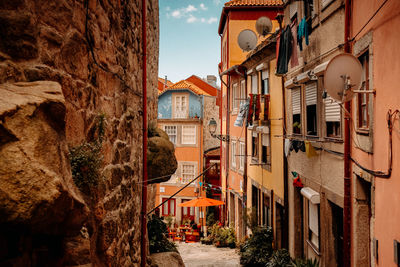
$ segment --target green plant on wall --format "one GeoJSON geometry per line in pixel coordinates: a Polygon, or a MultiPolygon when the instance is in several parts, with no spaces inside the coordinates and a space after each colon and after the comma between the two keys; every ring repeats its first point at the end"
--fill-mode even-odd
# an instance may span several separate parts
{"type": "Polygon", "coordinates": [[[102,147],[102,143],[105,131],[105,114],[99,114],[96,118],[95,123],[91,131],[93,135],[93,140],[90,142],[85,142],[77,146],[70,148],[69,155],[70,162],[72,175],[74,182],[82,192],[88,193],[91,187],[97,186],[99,181],[101,177],[101,172],[100,172],[103,162],[103,156],[101,152],[102,147]]]}

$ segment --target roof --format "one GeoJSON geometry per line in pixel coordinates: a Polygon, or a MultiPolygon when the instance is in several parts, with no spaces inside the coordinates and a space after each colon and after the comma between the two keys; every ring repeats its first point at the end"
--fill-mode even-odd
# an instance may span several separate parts
{"type": "Polygon", "coordinates": [[[218,89],[214,87],[199,77],[195,75],[193,75],[186,79],[186,80],[201,88],[201,89],[207,93],[212,96],[217,96],[218,92],[218,89]]]}
{"type": "Polygon", "coordinates": [[[225,7],[240,6],[279,6],[283,5],[283,1],[281,0],[232,0],[230,1],[225,3],[224,5],[225,7]]]}
{"type": "Polygon", "coordinates": [[[167,91],[171,91],[178,90],[187,89],[198,95],[203,95],[210,96],[210,94],[209,94],[201,88],[190,82],[186,80],[182,80],[172,85],[162,92],[159,93],[161,94],[167,91]]]}
{"type": "Polygon", "coordinates": [[[282,8],[283,4],[283,0],[232,0],[225,3],[221,13],[218,30],[218,34],[222,34],[226,22],[228,11],[231,9],[239,9],[260,8],[282,8]]]}
{"type": "MultiPolygon", "coordinates": [[[[165,79],[159,77],[158,80],[158,89],[159,91],[163,91],[165,89],[164,85],[165,83],[165,79]]],[[[167,87],[171,86],[173,83],[171,81],[167,80],[167,87]]]]}
{"type": "Polygon", "coordinates": [[[216,147],[209,149],[204,152],[204,156],[206,157],[213,156],[220,156],[220,147],[216,147]]]}

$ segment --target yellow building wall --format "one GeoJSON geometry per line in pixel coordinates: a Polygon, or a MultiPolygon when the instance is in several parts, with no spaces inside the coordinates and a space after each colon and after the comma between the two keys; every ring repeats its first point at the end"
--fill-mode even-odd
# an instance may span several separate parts
{"type": "MultiPolygon", "coordinates": [[[[284,184],[283,161],[284,157],[283,150],[283,124],[282,102],[282,93],[281,78],[274,75],[276,64],[276,60],[274,59],[269,63],[270,71],[270,78],[269,82],[270,88],[270,96],[271,100],[270,105],[270,118],[272,118],[270,130],[271,140],[271,172],[263,169],[261,165],[255,166],[251,166],[251,158],[247,161],[248,174],[249,180],[248,178],[247,195],[248,193],[247,203],[248,207],[251,207],[251,179],[255,180],[258,183],[269,190],[273,190],[275,195],[284,200],[284,184]]],[[[251,139],[252,135],[252,131],[248,130],[247,140],[248,154],[251,154],[251,150],[252,144],[251,139]]],[[[261,142],[259,142],[259,151],[261,151],[261,142]]],[[[263,111],[263,103],[260,108],[263,111]]],[[[263,113],[259,117],[263,117],[263,113]]],[[[259,159],[261,159],[261,155],[259,155],[259,159]]]]}

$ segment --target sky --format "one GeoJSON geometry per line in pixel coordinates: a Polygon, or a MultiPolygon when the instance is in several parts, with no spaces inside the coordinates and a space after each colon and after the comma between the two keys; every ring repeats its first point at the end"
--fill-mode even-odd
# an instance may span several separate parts
{"type": "Polygon", "coordinates": [[[159,76],[163,79],[166,75],[169,81],[176,82],[185,79],[194,74],[204,79],[208,75],[215,75],[219,82],[218,71],[218,64],[220,61],[220,37],[218,34],[218,24],[223,5],[225,1],[221,0],[159,0],[160,32],[159,76]]]}

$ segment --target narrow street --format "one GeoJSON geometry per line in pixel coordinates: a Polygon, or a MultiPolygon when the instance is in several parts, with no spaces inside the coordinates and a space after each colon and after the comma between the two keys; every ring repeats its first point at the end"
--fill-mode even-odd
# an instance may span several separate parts
{"type": "Polygon", "coordinates": [[[218,248],[212,245],[205,245],[198,243],[183,243],[177,243],[179,252],[180,253],[186,267],[232,267],[241,266],[239,262],[240,258],[238,254],[236,249],[224,248],[218,248]]]}

